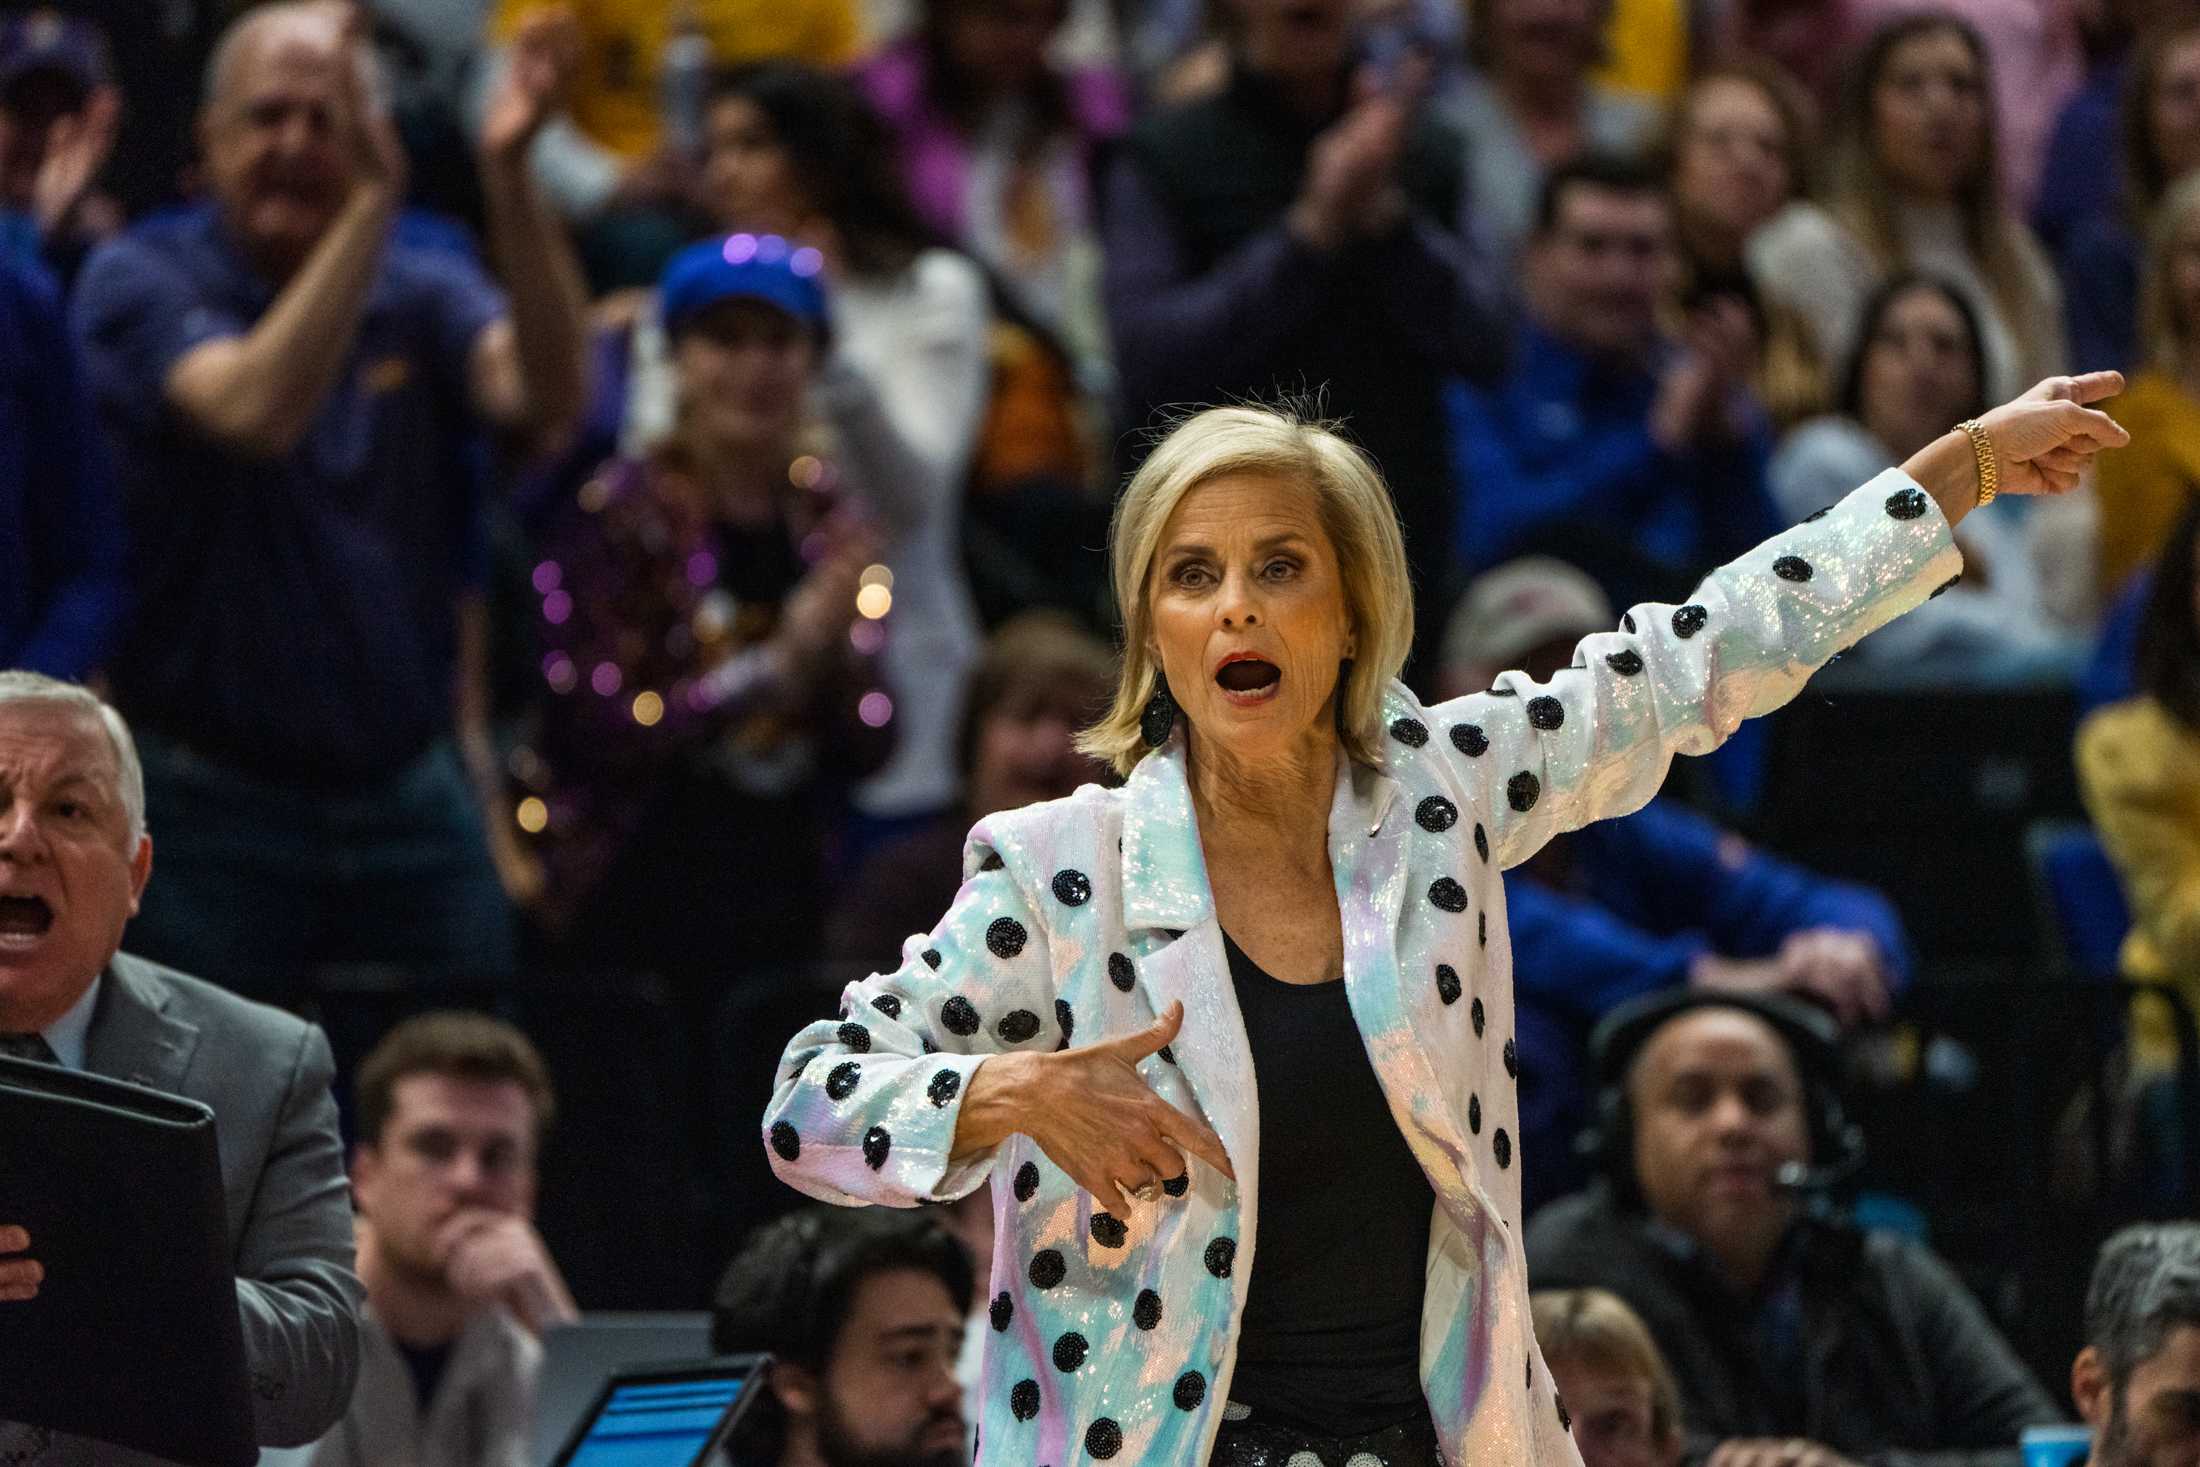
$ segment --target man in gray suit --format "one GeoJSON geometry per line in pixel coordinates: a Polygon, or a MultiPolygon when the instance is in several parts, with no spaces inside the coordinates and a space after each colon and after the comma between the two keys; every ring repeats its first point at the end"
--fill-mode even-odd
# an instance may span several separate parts
{"type": "MultiPolygon", "coordinates": [[[[143,784],[131,735],[115,711],[81,688],[22,672],[0,672],[0,1052],[124,1079],[203,1102],[215,1113],[235,1273],[259,1442],[279,1446],[310,1442],[343,1415],[358,1367],[360,1286],[352,1272],[353,1232],[331,1081],[334,1063],[321,1031],[285,1014],[117,952],[152,868],[152,842],[145,832],[143,784]]],[[[19,1424],[0,1423],[0,1461],[39,1467],[151,1467],[145,1456],[19,1424]]],[[[36,1240],[0,1214],[0,1335],[5,1333],[8,1302],[34,1298],[45,1276],[36,1240]]]]}

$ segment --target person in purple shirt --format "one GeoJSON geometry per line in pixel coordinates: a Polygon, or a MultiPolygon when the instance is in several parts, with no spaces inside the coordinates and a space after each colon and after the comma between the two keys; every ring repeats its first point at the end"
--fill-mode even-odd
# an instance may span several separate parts
{"type": "Polygon", "coordinates": [[[122,529],[110,458],[98,431],[53,283],[40,269],[0,256],[0,669],[22,669],[76,681],[103,662],[124,605],[122,529]]]}
{"type": "Polygon", "coordinates": [[[1319,392],[1317,413],[1345,421],[1352,438],[1377,461],[1397,501],[1409,561],[1424,585],[1438,580],[1450,561],[1454,494],[1446,461],[1442,385],[1451,375],[1494,376],[1504,356],[1495,279],[1460,227],[1468,207],[1460,141],[1420,100],[1421,68],[1413,59],[1371,57],[1347,0],[1251,0],[1236,7],[1227,78],[1220,91],[1147,115],[1126,138],[1103,190],[1104,294],[1117,363],[1123,453],[1142,454],[1150,428],[1186,405],[1319,392]]]}
{"type": "Polygon", "coordinates": [[[855,73],[854,81],[893,133],[909,197],[926,224],[988,265],[1022,311],[1090,363],[1104,356],[1095,265],[1098,250],[1094,173],[1096,160],[1129,127],[1133,105],[1126,80],[1104,67],[1059,67],[1049,58],[1048,47],[1068,19],[1068,0],[925,0],[913,33],[887,47],[855,73]]]}
{"type": "Polygon", "coordinates": [[[519,455],[557,446],[585,401],[584,297],[569,246],[524,166],[529,142],[556,107],[572,63],[569,19],[550,13],[522,32],[508,81],[489,105],[478,141],[492,256],[505,270],[508,300],[466,259],[391,238],[404,193],[403,152],[371,94],[369,58],[339,8],[289,2],[251,10],[216,47],[199,127],[211,202],[146,221],[92,257],[71,307],[103,421],[119,448],[137,608],[110,669],[117,698],[139,730],[167,878],[132,930],[140,951],[246,988],[289,981],[323,963],[384,963],[424,973],[495,973],[511,963],[511,922],[487,856],[479,802],[454,740],[459,612],[475,542],[477,447],[487,434],[519,455]]]}
{"type": "Polygon", "coordinates": [[[1721,293],[1691,303],[1685,337],[1673,343],[1659,331],[1659,314],[1675,251],[1675,209],[1663,181],[1642,164],[1592,156],[1552,171],[1524,259],[1527,312],[1510,374],[1495,386],[1456,385],[1449,397],[1450,426],[1458,496],[1456,551],[1464,571],[1475,574],[1515,555],[1558,547],[1595,576],[1618,605],[1685,592],[1704,572],[1779,529],[1765,484],[1772,436],[1766,414],[1745,386],[1758,334],[1745,302],[1721,293]]]}

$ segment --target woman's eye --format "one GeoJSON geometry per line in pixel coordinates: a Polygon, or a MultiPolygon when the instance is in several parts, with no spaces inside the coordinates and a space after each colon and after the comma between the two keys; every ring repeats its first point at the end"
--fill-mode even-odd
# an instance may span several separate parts
{"type": "Polygon", "coordinates": [[[1264,575],[1271,579],[1281,579],[1290,575],[1296,568],[1294,564],[1287,560],[1277,560],[1269,563],[1264,569],[1264,575]]]}
{"type": "Polygon", "coordinates": [[[1207,568],[1195,563],[1180,566],[1175,574],[1175,579],[1179,585],[1192,586],[1203,584],[1207,575],[1207,568]]]}

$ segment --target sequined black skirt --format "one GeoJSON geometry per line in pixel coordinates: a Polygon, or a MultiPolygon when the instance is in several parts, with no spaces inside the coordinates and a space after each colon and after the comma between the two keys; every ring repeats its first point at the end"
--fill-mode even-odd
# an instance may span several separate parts
{"type": "Polygon", "coordinates": [[[1228,1405],[1209,1467],[1443,1467],[1434,1421],[1426,1413],[1370,1434],[1348,1438],[1319,1436],[1254,1418],[1235,1403],[1228,1405]]]}

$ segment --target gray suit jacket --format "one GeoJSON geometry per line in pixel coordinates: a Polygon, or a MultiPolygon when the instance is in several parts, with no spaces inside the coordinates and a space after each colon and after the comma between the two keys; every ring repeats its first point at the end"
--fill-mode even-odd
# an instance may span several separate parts
{"type": "MultiPolygon", "coordinates": [[[[292,1016],[142,960],[118,954],[107,969],[87,1039],[86,1069],[199,1101],[215,1113],[238,1300],[260,1444],[283,1447],[312,1441],[344,1415],[358,1371],[361,1288],[355,1276],[351,1207],[331,1085],[335,1064],[321,1030],[292,1016]]],[[[0,1423],[0,1458],[31,1467],[157,1467],[159,1460],[101,1443],[0,1423]]]]}

